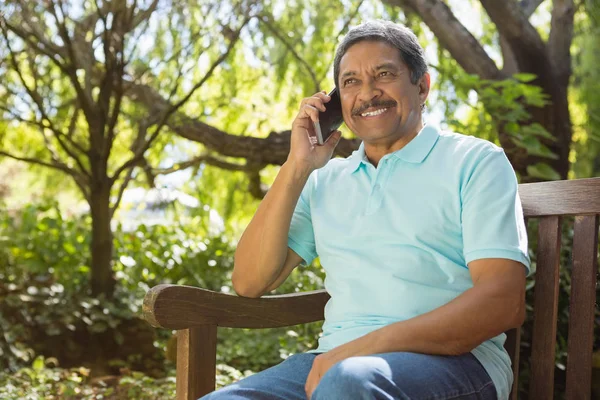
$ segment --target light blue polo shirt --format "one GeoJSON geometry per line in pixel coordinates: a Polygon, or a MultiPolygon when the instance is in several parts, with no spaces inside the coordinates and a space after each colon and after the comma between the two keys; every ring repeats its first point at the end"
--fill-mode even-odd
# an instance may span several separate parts
{"type": "MultiPolygon", "coordinates": [[[[413,140],[400,150],[382,157],[376,169],[366,158],[363,145],[347,159],[331,159],[326,166],[312,173],[299,198],[290,227],[288,245],[309,264],[318,256],[326,274],[325,287],[331,298],[325,307],[325,321],[317,352],[324,352],[392,323],[412,318],[442,306],[473,286],[467,264],[474,260],[485,258],[502,258],[520,261],[529,270],[527,239],[516,176],[502,149],[487,141],[426,126],[413,140]]],[[[494,382],[500,399],[507,399],[513,379],[510,359],[503,347],[506,336],[502,334],[478,346],[472,352],[482,364],[494,382]]]]}

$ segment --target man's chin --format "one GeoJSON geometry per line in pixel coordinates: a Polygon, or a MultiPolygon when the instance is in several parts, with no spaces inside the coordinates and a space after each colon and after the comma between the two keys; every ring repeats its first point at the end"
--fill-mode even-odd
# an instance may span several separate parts
{"type": "Polygon", "coordinates": [[[381,121],[382,123],[374,124],[376,123],[365,123],[358,120],[351,129],[356,136],[360,138],[364,141],[370,139],[386,138],[392,136],[393,136],[397,129],[399,122],[396,120],[392,121],[381,121]]]}
{"type": "Polygon", "coordinates": [[[359,130],[353,130],[353,133],[360,139],[365,142],[376,142],[380,140],[383,140],[392,136],[393,135],[393,131],[389,129],[381,128],[374,128],[366,129],[364,128],[359,130]]]}

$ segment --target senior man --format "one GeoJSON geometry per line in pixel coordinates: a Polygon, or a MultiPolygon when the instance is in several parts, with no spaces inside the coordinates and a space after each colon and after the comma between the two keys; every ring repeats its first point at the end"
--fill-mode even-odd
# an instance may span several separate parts
{"type": "Polygon", "coordinates": [[[421,113],[431,85],[424,54],[414,34],[404,26],[384,21],[371,21],[350,30],[337,49],[334,64],[334,79],[340,93],[344,120],[349,129],[363,141],[359,149],[346,159],[330,159],[341,134],[338,130],[323,146],[314,146],[308,136],[314,135],[313,123],[330,99],[324,92],[304,99],[292,126],[290,154],[242,237],[234,260],[233,287],[240,296],[258,297],[278,287],[298,265],[309,264],[318,256],[326,273],[325,287],[331,297],[325,308],[325,320],[318,348],[313,352],[293,355],[278,365],[208,395],[206,399],[311,399],[315,400],[392,399],[507,399],[513,379],[509,357],[503,347],[505,331],[522,324],[525,313],[525,278],[529,268],[527,240],[515,174],[502,149],[485,140],[424,126],[421,113]]]}

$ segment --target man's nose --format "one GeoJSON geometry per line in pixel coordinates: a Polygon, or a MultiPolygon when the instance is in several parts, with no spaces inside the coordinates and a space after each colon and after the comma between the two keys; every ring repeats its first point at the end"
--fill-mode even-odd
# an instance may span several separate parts
{"type": "Polygon", "coordinates": [[[370,80],[363,83],[359,96],[359,100],[364,104],[372,101],[376,99],[382,95],[382,91],[378,88],[374,81],[370,80]]]}

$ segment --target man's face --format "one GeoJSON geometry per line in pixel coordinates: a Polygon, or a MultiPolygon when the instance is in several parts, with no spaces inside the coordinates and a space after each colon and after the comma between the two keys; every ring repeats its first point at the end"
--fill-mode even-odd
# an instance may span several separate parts
{"type": "Polygon", "coordinates": [[[411,83],[409,69],[402,59],[398,50],[386,43],[375,41],[361,41],[350,47],[340,61],[339,83],[343,115],[346,125],[360,138],[366,142],[376,143],[381,142],[392,142],[410,134],[416,134],[421,125],[421,107],[427,96],[429,89],[429,75],[425,74],[416,85],[411,83]]]}

